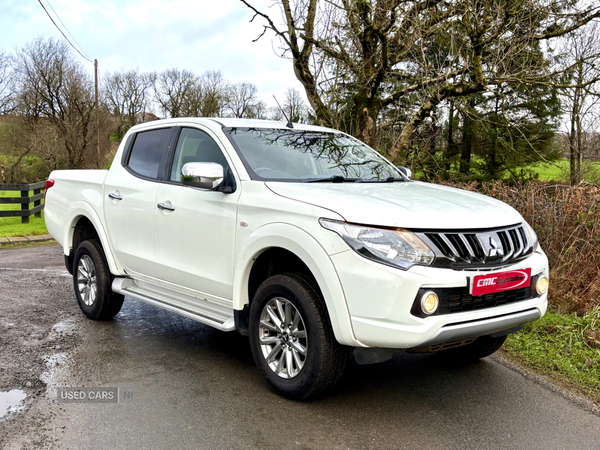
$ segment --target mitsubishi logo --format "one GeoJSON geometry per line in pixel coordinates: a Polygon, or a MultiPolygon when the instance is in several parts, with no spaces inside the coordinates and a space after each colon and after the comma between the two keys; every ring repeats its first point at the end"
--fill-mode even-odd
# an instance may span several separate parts
{"type": "Polygon", "coordinates": [[[500,257],[504,256],[504,253],[502,248],[498,246],[498,244],[493,237],[490,237],[490,238],[489,242],[490,246],[488,254],[489,257],[500,257]]]}

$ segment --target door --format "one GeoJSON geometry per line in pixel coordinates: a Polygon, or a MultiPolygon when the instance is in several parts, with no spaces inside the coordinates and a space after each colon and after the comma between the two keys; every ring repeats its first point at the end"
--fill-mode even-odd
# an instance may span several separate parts
{"type": "Polygon", "coordinates": [[[129,275],[158,276],[156,268],[155,216],[157,215],[156,197],[159,184],[158,180],[167,158],[169,141],[172,135],[172,128],[162,128],[138,133],[130,137],[122,161],[114,161],[105,181],[105,190],[104,207],[107,226],[114,253],[129,275]]]}
{"type": "Polygon", "coordinates": [[[221,303],[218,299],[232,301],[234,250],[238,199],[240,191],[239,186],[235,192],[229,193],[203,190],[183,185],[181,181],[181,169],[187,162],[214,162],[220,164],[227,170],[230,166],[229,162],[215,139],[206,131],[195,128],[182,128],[176,145],[168,181],[158,187],[157,202],[169,208],[158,211],[156,218],[157,268],[161,275],[161,279],[182,287],[206,294],[203,298],[221,303]]]}

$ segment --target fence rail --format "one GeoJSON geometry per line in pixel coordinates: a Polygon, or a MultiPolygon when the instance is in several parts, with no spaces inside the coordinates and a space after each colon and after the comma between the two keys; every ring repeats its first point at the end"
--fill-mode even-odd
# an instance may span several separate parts
{"type": "Polygon", "coordinates": [[[15,191],[20,192],[20,197],[0,197],[0,204],[21,204],[21,210],[0,210],[0,217],[21,217],[21,223],[25,224],[29,222],[29,216],[34,215],[41,218],[41,212],[45,205],[41,203],[44,195],[45,180],[38,183],[13,185],[0,184],[0,191],[15,191]],[[34,204],[33,208],[29,208],[30,203],[34,204]],[[33,191],[33,195],[30,197],[30,191],[33,191]]]}

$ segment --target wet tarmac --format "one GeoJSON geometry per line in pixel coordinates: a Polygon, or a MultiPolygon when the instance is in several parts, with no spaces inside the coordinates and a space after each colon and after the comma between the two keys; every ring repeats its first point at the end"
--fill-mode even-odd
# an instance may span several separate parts
{"type": "Polygon", "coordinates": [[[61,252],[57,245],[32,249],[0,250],[0,391],[22,390],[27,396],[20,411],[8,413],[0,422],[0,448],[147,449],[399,449],[600,449],[600,418],[491,358],[466,366],[447,366],[433,355],[398,355],[384,364],[366,366],[351,364],[338,390],[322,400],[306,403],[287,401],[267,389],[253,363],[247,339],[234,333],[223,333],[204,325],[129,298],[120,314],[110,322],[89,322],[78,310],[72,290],[72,280],[65,274],[61,252]],[[101,404],[58,403],[57,387],[119,387],[119,403],[101,404]]]}

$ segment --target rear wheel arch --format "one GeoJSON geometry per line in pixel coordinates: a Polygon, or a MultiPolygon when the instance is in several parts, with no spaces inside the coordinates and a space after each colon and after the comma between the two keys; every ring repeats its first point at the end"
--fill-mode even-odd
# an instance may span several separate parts
{"type": "Polygon", "coordinates": [[[68,255],[65,255],[67,269],[72,273],[74,256],[75,252],[81,243],[87,240],[93,240],[100,241],[100,238],[96,229],[91,221],[85,216],[80,216],[73,218],[74,225],[71,227],[72,231],[69,243],[70,251],[68,255]]]}
{"type": "Polygon", "coordinates": [[[78,245],[86,239],[92,238],[97,240],[102,247],[109,267],[110,272],[114,275],[118,275],[122,273],[118,266],[109,243],[107,234],[100,218],[92,206],[85,202],[76,202],[70,209],[68,215],[69,219],[65,222],[69,225],[65,228],[63,241],[63,249],[66,261],[70,260],[71,262],[78,245]]]}

